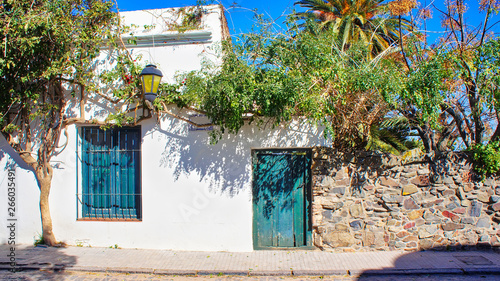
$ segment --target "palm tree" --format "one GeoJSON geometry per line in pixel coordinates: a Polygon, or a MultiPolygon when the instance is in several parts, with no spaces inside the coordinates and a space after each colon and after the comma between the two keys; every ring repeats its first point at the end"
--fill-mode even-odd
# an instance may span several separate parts
{"type": "Polygon", "coordinates": [[[365,139],[365,150],[376,150],[384,152],[388,152],[397,155],[417,148],[421,148],[421,143],[415,137],[411,130],[411,126],[407,118],[394,116],[392,117],[386,117],[382,122],[374,123],[370,126],[370,130],[365,139]]]}
{"type": "Polygon", "coordinates": [[[399,24],[401,19],[401,28],[408,29],[411,25],[408,21],[400,18],[389,13],[388,5],[383,3],[385,0],[302,0],[295,3],[295,4],[309,9],[305,12],[297,13],[298,17],[304,19],[312,19],[320,23],[323,28],[330,28],[339,35],[342,42],[342,49],[345,49],[354,43],[362,43],[367,45],[370,51],[372,57],[382,52],[399,41],[399,24]]]}

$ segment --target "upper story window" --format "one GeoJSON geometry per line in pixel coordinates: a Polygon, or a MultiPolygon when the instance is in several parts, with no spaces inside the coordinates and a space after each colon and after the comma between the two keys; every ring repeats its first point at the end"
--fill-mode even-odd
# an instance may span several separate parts
{"type": "Polygon", "coordinates": [[[141,141],[141,127],[130,127],[112,128],[104,130],[99,127],[80,127],[80,148],[81,178],[78,195],[78,217],[82,219],[100,219],[104,220],[111,219],[141,219],[141,141]]]}

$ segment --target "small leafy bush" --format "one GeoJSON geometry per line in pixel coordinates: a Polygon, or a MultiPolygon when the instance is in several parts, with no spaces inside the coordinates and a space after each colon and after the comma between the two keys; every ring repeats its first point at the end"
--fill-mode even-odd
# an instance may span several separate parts
{"type": "Polygon", "coordinates": [[[485,176],[498,173],[500,169],[500,141],[495,141],[487,144],[476,144],[470,149],[473,155],[475,163],[475,171],[484,178],[485,176]]]}

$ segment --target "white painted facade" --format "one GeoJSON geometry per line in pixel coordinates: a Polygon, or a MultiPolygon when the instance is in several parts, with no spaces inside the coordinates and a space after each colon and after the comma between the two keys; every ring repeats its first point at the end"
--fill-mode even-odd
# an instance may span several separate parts
{"type": "MultiPolygon", "coordinates": [[[[304,120],[299,119],[277,128],[267,128],[263,130],[247,125],[236,135],[226,135],[215,145],[210,145],[207,131],[192,131],[186,122],[164,115],[158,125],[155,117],[141,123],[142,221],[78,221],[76,191],[80,183],[78,125],[69,126],[67,140],[62,136],[61,145],[67,141],[67,145],[52,161],[54,172],[50,197],[50,206],[56,240],[72,245],[107,247],[116,245],[126,248],[140,248],[209,251],[252,251],[252,178],[251,149],[256,148],[274,148],[307,147],[330,144],[322,137],[322,131],[304,120]]],[[[8,239],[6,229],[8,221],[6,193],[8,181],[4,167],[13,161],[17,162],[16,174],[17,190],[16,208],[17,222],[16,243],[31,244],[41,231],[40,215],[38,203],[39,193],[35,178],[3,138],[0,147],[0,243],[6,243],[8,239]]],[[[193,44],[166,44],[162,46],[137,47],[130,50],[134,55],[143,54],[143,60],[155,63],[164,75],[163,82],[173,82],[173,75],[177,72],[199,69],[201,60],[207,58],[217,61],[215,47],[222,37],[223,23],[219,6],[209,6],[210,11],[204,20],[204,31],[210,32],[210,42],[193,44]]],[[[132,22],[140,26],[153,24],[161,19],[156,16],[163,10],[123,12],[126,23],[132,22]]],[[[101,118],[106,107],[96,104],[87,113],[89,118],[101,118]]],[[[175,36],[159,26],[143,35],[147,42],[149,34],[175,36]]],[[[180,111],[180,115],[189,117],[192,112],[180,111]]],[[[76,105],[67,112],[79,112],[76,105]]]]}

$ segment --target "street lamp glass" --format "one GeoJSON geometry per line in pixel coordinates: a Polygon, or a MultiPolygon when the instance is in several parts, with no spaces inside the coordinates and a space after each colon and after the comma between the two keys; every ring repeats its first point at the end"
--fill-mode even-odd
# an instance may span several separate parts
{"type": "Polygon", "coordinates": [[[144,94],[144,98],[149,101],[153,102],[157,95],[160,82],[163,75],[162,75],[161,71],[157,69],[155,65],[147,65],[141,73],[140,75],[142,84],[142,89],[144,94]]]}

